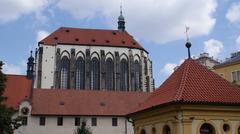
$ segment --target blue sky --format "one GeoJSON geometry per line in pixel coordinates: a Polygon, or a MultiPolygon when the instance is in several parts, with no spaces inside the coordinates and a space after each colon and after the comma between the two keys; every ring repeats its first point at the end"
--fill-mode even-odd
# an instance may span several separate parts
{"type": "MultiPolygon", "coordinates": [[[[230,53],[240,50],[240,1],[238,0],[173,0],[133,0],[129,1],[123,0],[123,13],[126,20],[126,30],[135,37],[136,40],[148,51],[153,62],[153,73],[157,87],[171,74],[173,68],[182,62],[187,56],[187,51],[185,47],[185,36],[184,31],[186,25],[190,27],[190,40],[192,43],[191,51],[193,56],[197,56],[203,52],[207,52],[216,59],[223,60],[231,55],[230,53]]],[[[0,0],[0,37],[1,41],[0,46],[0,59],[5,62],[4,73],[21,74],[25,74],[26,68],[26,61],[29,55],[29,51],[32,49],[34,50],[38,41],[61,26],[71,27],[88,28],[113,29],[117,29],[117,18],[119,15],[120,0],[87,0],[19,0],[0,0]]]]}

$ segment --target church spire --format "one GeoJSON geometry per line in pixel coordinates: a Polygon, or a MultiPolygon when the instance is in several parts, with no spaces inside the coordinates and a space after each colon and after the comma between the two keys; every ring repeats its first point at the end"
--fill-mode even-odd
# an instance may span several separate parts
{"type": "Polygon", "coordinates": [[[33,79],[34,71],[34,59],[32,55],[32,51],[31,50],[31,55],[28,59],[27,66],[27,78],[29,79],[33,79]]]}
{"type": "Polygon", "coordinates": [[[124,32],[125,30],[125,20],[122,14],[122,4],[121,2],[120,9],[120,16],[118,18],[118,29],[120,32],[124,32]]]}

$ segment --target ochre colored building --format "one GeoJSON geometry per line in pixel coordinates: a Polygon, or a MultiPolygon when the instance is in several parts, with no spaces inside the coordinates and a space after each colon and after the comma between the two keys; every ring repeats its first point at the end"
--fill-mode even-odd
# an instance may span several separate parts
{"type": "Polygon", "coordinates": [[[155,91],[152,94],[147,100],[140,104],[138,108],[135,111],[128,115],[134,125],[135,134],[240,134],[240,89],[236,86],[222,78],[218,75],[191,59],[188,59],[155,91]]]}
{"type": "Polygon", "coordinates": [[[234,83],[238,85],[240,85],[240,52],[236,52],[231,55],[231,58],[228,59],[224,62],[218,65],[214,66],[214,71],[222,77],[230,82],[234,83]]]}

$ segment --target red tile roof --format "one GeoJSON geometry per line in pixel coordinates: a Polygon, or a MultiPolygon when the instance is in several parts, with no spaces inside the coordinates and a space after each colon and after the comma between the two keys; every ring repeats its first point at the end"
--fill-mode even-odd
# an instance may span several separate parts
{"type": "Polygon", "coordinates": [[[230,83],[215,73],[209,70],[192,59],[188,59],[158,88],[146,101],[141,104],[139,108],[134,111],[140,111],[164,104],[175,103],[203,104],[240,104],[240,88],[230,83]]]}
{"type": "Polygon", "coordinates": [[[26,76],[20,75],[7,75],[7,79],[5,91],[3,95],[3,96],[7,97],[7,99],[5,103],[8,107],[11,107],[15,109],[18,109],[19,103],[25,99],[28,99],[30,94],[32,81],[27,79],[26,76]]]}
{"type": "Polygon", "coordinates": [[[123,116],[130,112],[133,109],[140,103],[144,101],[148,96],[149,98],[150,93],[138,92],[123,92],[107,91],[73,90],[67,90],[53,89],[55,90],[47,89],[34,89],[33,93],[32,104],[32,115],[95,115],[108,116],[112,115],[117,116],[123,116]]]}
{"type": "Polygon", "coordinates": [[[65,44],[78,45],[82,45],[101,46],[122,47],[141,49],[145,51],[147,51],[127,32],[121,32],[117,30],[110,30],[90,29],[71,28],[67,27],[61,27],[54,32],[52,33],[44,39],[39,42],[40,43],[44,45],[53,45],[60,44],[64,45],[65,44]]]}

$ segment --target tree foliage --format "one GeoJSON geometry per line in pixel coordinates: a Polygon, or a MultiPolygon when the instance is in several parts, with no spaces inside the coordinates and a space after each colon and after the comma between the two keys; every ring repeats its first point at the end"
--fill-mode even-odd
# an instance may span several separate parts
{"type": "Polygon", "coordinates": [[[87,126],[85,121],[84,120],[81,124],[81,126],[76,128],[75,132],[73,133],[76,134],[92,134],[91,129],[87,126]]]}
{"type": "Polygon", "coordinates": [[[6,85],[5,84],[7,80],[5,75],[2,73],[2,69],[3,63],[4,62],[0,61],[0,134],[13,134],[14,130],[21,126],[21,120],[23,120],[19,117],[12,119],[13,116],[15,112],[14,109],[10,108],[9,108],[2,102],[6,101],[7,98],[3,96],[3,95],[5,88],[6,85]]]}

